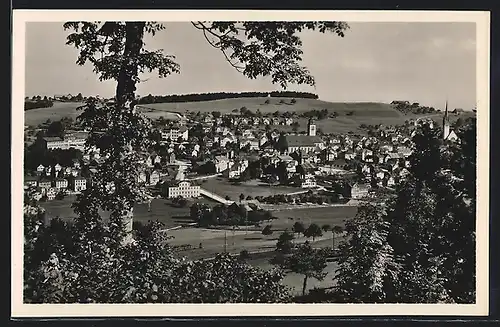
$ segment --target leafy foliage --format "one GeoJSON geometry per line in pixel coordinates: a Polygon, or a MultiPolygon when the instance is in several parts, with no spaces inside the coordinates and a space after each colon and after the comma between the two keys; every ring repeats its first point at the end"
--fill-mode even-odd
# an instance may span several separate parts
{"type": "Polygon", "coordinates": [[[317,237],[319,237],[323,235],[322,229],[316,224],[314,223],[310,225],[309,226],[303,233],[305,237],[309,238],[313,238],[313,240],[317,237]]]}
{"type": "Polygon", "coordinates": [[[368,303],[387,302],[391,294],[386,294],[397,281],[395,277],[400,268],[393,258],[393,250],[387,241],[388,230],[389,224],[383,220],[382,211],[372,205],[368,205],[360,208],[355,218],[346,222],[346,231],[350,238],[348,242],[340,245],[339,268],[337,272],[336,285],[337,301],[346,302],[361,302],[368,303]]]}
{"type": "Polygon", "coordinates": [[[170,285],[169,290],[172,295],[171,302],[180,303],[262,303],[287,302],[288,298],[287,288],[280,283],[283,277],[283,271],[276,269],[266,272],[240,261],[236,258],[226,254],[220,254],[214,259],[197,262],[185,262],[176,269],[175,274],[183,277],[177,285],[170,285]]]}
{"type": "MultiPolygon", "coordinates": [[[[40,221],[38,209],[29,200],[25,218],[25,300],[38,303],[79,303],[222,302],[287,302],[288,292],[280,282],[283,276],[281,270],[263,271],[252,267],[232,257],[221,255],[206,261],[185,262],[174,258],[159,224],[154,222],[136,229],[132,240],[133,205],[150,197],[138,176],[144,165],[145,154],[141,150],[152,148],[156,138],[150,121],[136,111],[136,87],[142,73],[156,71],[160,78],[180,71],[173,55],[164,55],[161,50],[145,49],[144,38],[146,34],[154,35],[165,27],[157,22],[66,22],[63,29],[71,31],[66,42],[80,51],[76,63],[80,65],[90,63],[101,81],[112,80],[117,82],[115,98],[109,101],[95,97],[87,98],[78,120],[81,127],[89,131],[86,148],[99,148],[103,161],[87,189],[78,196],[73,208],[77,216],[70,227],[55,220],[46,229],[40,221]],[[102,220],[101,211],[110,212],[108,221],[102,220]]],[[[234,67],[233,58],[245,66],[242,71],[247,77],[271,76],[272,80],[284,87],[289,83],[314,84],[314,80],[305,67],[298,64],[301,59],[301,40],[295,33],[305,29],[334,32],[342,37],[347,24],[340,22],[289,23],[279,22],[245,22],[237,24],[230,22],[197,23],[193,26],[219,39],[214,43],[207,38],[210,43],[224,52],[233,51],[227,58],[234,67]],[[241,40],[239,34],[245,35],[249,42],[241,40]]],[[[204,217],[208,211],[194,207],[190,210],[193,216],[204,217]]],[[[256,212],[252,218],[271,218],[268,212],[256,212]]],[[[214,208],[217,218],[224,216],[227,211],[214,208]]]]}
{"type": "Polygon", "coordinates": [[[215,48],[220,49],[223,54],[231,65],[246,76],[252,79],[262,76],[270,76],[273,83],[279,84],[285,89],[289,83],[314,85],[315,81],[307,69],[299,64],[302,59],[302,42],[297,33],[306,30],[317,30],[322,33],[331,32],[342,37],[349,26],[344,22],[253,22],[249,21],[243,22],[199,22],[192,22],[193,26],[202,31],[207,41],[215,48]]]}
{"type": "Polygon", "coordinates": [[[291,252],[293,253],[284,260],[283,269],[287,269],[295,273],[304,275],[302,294],[305,294],[308,278],[314,278],[322,281],[327,274],[324,270],[327,266],[326,261],[329,253],[327,249],[313,249],[310,244],[308,242],[299,245],[291,252]]]}
{"type": "Polygon", "coordinates": [[[286,254],[290,253],[292,250],[294,246],[293,242],[292,242],[294,238],[294,235],[286,230],[282,233],[281,233],[278,239],[276,246],[276,250],[281,253],[286,254]]]}
{"type": "MultiPolygon", "coordinates": [[[[318,99],[318,95],[307,92],[285,91],[274,91],[269,93],[267,92],[225,92],[203,93],[200,94],[196,93],[180,95],[169,95],[159,96],[149,95],[142,97],[138,100],[138,104],[163,103],[195,102],[202,101],[207,101],[225,99],[241,98],[264,97],[270,96],[275,98],[280,97],[290,97],[303,98],[318,99]]],[[[271,100],[266,99],[265,103],[269,104],[271,100]]]]}
{"type": "Polygon", "coordinates": [[[293,226],[293,231],[296,233],[301,234],[305,231],[305,227],[303,223],[299,222],[295,222],[293,226]]]}
{"type": "Polygon", "coordinates": [[[396,195],[382,207],[367,205],[360,208],[357,217],[346,224],[347,242],[340,246],[339,267],[336,278],[335,300],[343,302],[464,303],[473,303],[475,299],[475,167],[475,121],[471,120],[458,131],[460,142],[456,144],[440,143],[439,132],[431,130],[427,125],[421,126],[414,138],[415,148],[411,161],[410,175],[405,182],[398,185],[396,195]]]}
{"type": "Polygon", "coordinates": [[[273,233],[272,226],[270,225],[266,225],[262,231],[262,234],[267,236],[272,234],[273,233]]]}

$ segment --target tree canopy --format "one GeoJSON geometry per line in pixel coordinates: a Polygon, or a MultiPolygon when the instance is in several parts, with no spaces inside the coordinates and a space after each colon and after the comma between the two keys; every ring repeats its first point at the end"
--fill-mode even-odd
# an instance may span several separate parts
{"type": "Polygon", "coordinates": [[[339,268],[336,277],[335,301],[347,302],[450,303],[473,303],[475,299],[475,225],[476,218],[475,177],[475,121],[471,120],[456,132],[461,142],[454,144],[440,141],[439,133],[425,126],[419,128],[414,138],[415,149],[411,159],[410,177],[396,187],[396,195],[383,206],[363,205],[355,219],[346,223],[347,242],[340,246],[339,268]]]}
{"type": "MultiPolygon", "coordinates": [[[[81,126],[89,131],[86,147],[97,147],[104,159],[86,190],[79,195],[72,207],[77,215],[70,227],[61,227],[70,240],[46,248],[39,240],[52,238],[58,240],[53,229],[41,228],[37,215],[25,215],[26,239],[25,260],[30,263],[25,274],[25,300],[29,302],[69,303],[73,302],[88,303],[207,302],[285,302],[288,294],[280,282],[282,276],[279,271],[263,271],[249,266],[236,259],[222,256],[206,261],[185,262],[175,259],[170,248],[165,243],[165,234],[158,223],[150,223],[132,236],[133,205],[149,198],[146,186],[136,178],[143,167],[145,158],[141,150],[151,148],[155,141],[151,121],[136,111],[136,90],[142,73],[155,71],[161,79],[181,70],[174,56],[145,47],[145,35],[153,36],[166,28],[162,24],[154,22],[66,22],[63,28],[69,32],[66,43],[78,50],[77,65],[90,63],[100,81],[112,80],[116,82],[115,99],[107,100],[95,97],[87,98],[78,120],[81,126]],[[99,209],[111,212],[107,222],[102,219],[99,209]]],[[[233,67],[249,78],[269,76],[274,83],[284,87],[290,84],[314,84],[314,79],[305,66],[299,65],[302,58],[301,41],[298,33],[303,30],[317,30],[322,33],[329,32],[342,36],[349,25],[343,22],[191,22],[203,34],[209,44],[218,49],[233,67]]]]}

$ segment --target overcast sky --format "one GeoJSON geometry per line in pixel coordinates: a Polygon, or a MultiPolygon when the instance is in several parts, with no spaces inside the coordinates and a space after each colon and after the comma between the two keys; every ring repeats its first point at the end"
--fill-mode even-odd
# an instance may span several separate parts
{"type": "MultiPolygon", "coordinates": [[[[302,33],[303,45],[303,63],[316,79],[316,89],[304,86],[290,86],[289,90],[316,92],[322,100],[340,102],[406,100],[440,108],[448,97],[450,107],[473,108],[476,103],[476,33],[474,23],[351,23],[345,37],[341,38],[332,34],[321,34],[317,32],[302,33]]],[[[219,51],[210,47],[201,33],[188,23],[166,23],[166,29],[157,34],[154,39],[148,39],[146,46],[155,49],[164,48],[165,53],[175,55],[181,67],[181,73],[162,79],[152,77],[138,86],[138,94],[143,95],[155,95],[218,92],[268,91],[281,89],[277,85],[273,86],[268,79],[251,80],[243,76],[230,66],[219,51]]],[[[26,95],[82,94],[89,95],[114,96],[115,82],[99,82],[90,65],[81,67],[74,64],[78,53],[75,49],[64,44],[67,33],[62,28],[62,23],[28,23],[26,31],[26,95]]]]}

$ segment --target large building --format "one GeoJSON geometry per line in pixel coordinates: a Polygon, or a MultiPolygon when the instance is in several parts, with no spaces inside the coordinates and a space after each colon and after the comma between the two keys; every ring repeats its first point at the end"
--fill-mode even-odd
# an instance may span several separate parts
{"type": "Polygon", "coordinates": [[[83,177],[77,177],[73,179],[72,180],[72,185],[73,191],[78,192],[84,191],[86,189],[87,185],[87,180],[83,177]]]}
{"type": "Polygon", "coordinates": [[[183,141],[187,141],[188,139],[188,131],[187,127],[183,126],[179,126],[181,127],[172,127],[164,129],[161,133],[162,135],[162,139],[166,140],[169,139],[172,141],[177,141],[180,137],[183,141]]]}
{"type": "Polygon", "coordinates": [[[86,141],[87,137],[87,133],[79,132],[80,133],[70,134],[63,138],[57,137],[45,137],[43,138],[45,146],[48,150],[59,149],[68,149],[72,148],[77,149],[81,151],[84,151],[86,141]]]}
{"type": "Polygon", "coordinates": [[[368,195],[370,189],[370,185],[366,184],[355,183],[355,184],[351,186],[351,198],[354,199],[362,199],[368,195]]]}
{"type": "Polygon", "coordinates": [[[308,131],[307,135],[286,135],[282,136],[280,141],[281,149],[289,154],[295,152],[309,153],[324,148],[324,142],[320,137],[316,135],[316,126],[311,118],[308,123],[308,131]]]}
{"type": "Polygon", "coordinates": [[[168,186],[167,193],[167,197],[170,198],[182,197],[185,198],[196,198],[200,196],[200,186],[198,185],[191,185],[191,183],[187,181],[181,181],[176,184],[174,184],[170,186],[168,186]]]}

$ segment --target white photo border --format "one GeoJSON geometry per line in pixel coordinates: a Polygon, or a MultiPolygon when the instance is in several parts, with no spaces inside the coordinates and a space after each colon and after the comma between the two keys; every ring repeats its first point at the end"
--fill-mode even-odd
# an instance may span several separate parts
{"type": "Polygon", "coordinates": [[[490,28],[490,13],[483,11],[320,11],[228,10],[13,10],[13,55],[12,134],[11,191],[12,197],[11,262],[11,315],[16,318],[33,317],[47,318],[92,317],[190,317],[291,316],[415,316],[419,315],[444,316],[488,316],[489,272],[489,148],[490,28]],[[477,139],[477,165],[476,284],[477,300],[475,304],[252,304],[63,304],[24,304],[22,295],[23,285],[23,222],[22,215],[23,189],[22,184],[23,168],[24,111],[23,107],[25,83],[25,23],[30,22],[101,21],[125,21],[129,20],[140,21],[246,21],[288,21],[337,20],[352,22],[476,22],[476,73],[478,134],[477,139]]]}

